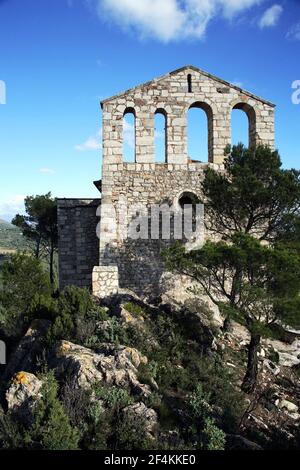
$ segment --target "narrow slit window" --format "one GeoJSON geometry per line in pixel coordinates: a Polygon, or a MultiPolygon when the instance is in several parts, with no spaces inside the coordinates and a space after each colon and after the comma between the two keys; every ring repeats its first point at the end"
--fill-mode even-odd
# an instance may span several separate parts
{"type": "Polygon", "coordinates": [[[129,163],[135,162],[135,154],[136,150],[135,145],[135,113],[133,109],[130,108],[125,111],[123,119],[123,161],[129,163]]]}
{"type": "Polygon", "coordinates": [[[187,75],[188,91],[190,93],[192,93],[192,78],[191,74],[189,74],[187,75]]]}
{"type": "Polygon", "coordinates": [[[166,163],[167,159],[167,119],[166,115],[163,110],[157,110],[155,114],[155,120],[154,118],[155,128],[154,132],[155,142],[155,161],[158,163],[166,163]]]}

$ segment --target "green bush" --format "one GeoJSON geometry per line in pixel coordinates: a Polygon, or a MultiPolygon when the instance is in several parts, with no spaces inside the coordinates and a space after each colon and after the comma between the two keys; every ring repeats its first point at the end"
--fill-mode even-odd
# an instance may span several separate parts
{"type": "Polygon", "coordinates": [[[205,450],[224,450],[226,442],[226,436],[224,432],[216,426],[215,421],[211,418],[207,418],[205,421],[205,425],[203,431],[203,446],[205,450]]]}
{"type": "Polygon", "coordinates": [[[204,393],[203,388],[200,382],[196,387],[194,392],[190,395],[188,401],[193,418],[205,420],[211,412],[211,408],[209,404],[210,397],[210,393],[204,393]]]}
{"type": "Polygon", "coordinates": [[[98,384],[93,387],[95,395],[97,399],[102,400],[107,407],[117,412],[126,407],[134,403],[134,401],[127,390],[122,388],[119,388],[115,386],[103,386],[98,384]]]}
{"type": "Polygon", "coordinates": [[[125,309],[126,310],[134,316],[140,317],[143,316],[144,312],[141,306],[135,303],[131,302],[128,302],[123,305],[123,306],[125,309]]]}
{"type": "Polygon", "coordinates": [[[95,304],[91,295],[88,290],[72,286],[67,286],[61,293],[58,298],[56,307],[57,313],[47,338],[52,342],[62,339],[73,341],[85,345],[91,341],[96,332],[97,327],[97,323],[108,318],[105,310],[95,304]]]}
{"type": "Polygon", "coordinates": [[[4,415],[0,415],[0,448],[3,449],[15,449],[15,450],[24,448],[24,438],[25,430],[22,425],[18,423],[9,415],[4,415]]]}
{"type": "Polygon", "coordinates": [[[45,382],[41,390],[41,397],[34,408],[33,415],[34,420],[32,425],[26,433],[25,441],[29,448],[40,448],[50,450],[74,450],[78,449],[79,433],[77,429],[71,426],[70,421],[64,410],[64,409],[57,396],[58,390],[58,386],[56,381],[52,372],[42,377],[45,382]]]}
{"type": "Polygon", "coordinates": [[[116,445],[117,449],[122,450],[147,450],[155,448],[155,444],[154,440],[150,439],[143,430],[146,428],[147,424],[146,418],[140,416],[126,415],[121,418],[117,425],[116,430],[116,445]]]}
{"type": "Polygon", "coordinates": [[[58,386],[56,381],[52,372],[40,376],[44,383],[41,389],[41,397],[34,406],[32,424],[26,427],[14,417],[10,415],[4,415],[0,417],[0,437],[1,447],[9,449],[46,450],[74,450],[78,449],[79,433],[77,429],[71,426],[70,421],[64,410],[64,409],[57,396],[58,386]]]}
{"type": "Polygon", "coordinates": [[[2,267],[2,284],[0,292],[0,302],[1,306],[0,327],[7,336],[17,337],[21,335],[27,327],[32,318],[31,313],[33,306],[51,297],[51,286],[47,274],[43,269],[39,260],[27,254],[19,253],[11,256],[10,260],[4,263],[2,267]]]}

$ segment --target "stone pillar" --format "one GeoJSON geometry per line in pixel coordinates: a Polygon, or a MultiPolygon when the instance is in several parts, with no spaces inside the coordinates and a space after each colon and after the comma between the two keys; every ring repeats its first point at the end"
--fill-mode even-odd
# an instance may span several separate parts
{"type": "Polygon", "coordinates": [[[95,296],[102,299],[116,294],[118,293],[119,284],[118,277],[118,266],[97,266],[93,268],[92,281],[92,291],[95,296]]]}
{"type": "Polygon", "coordinates": [[[122,163],[123,159],[123,115],[125,107],[124,105],[117,106],[110,104],[104,103],[103,106],[102,133],[103,131],[103,161],[107,164],[122,163]]]}
{"type": "Polygon", "coordinates": [[[154,163],[154,113],[149,112],[149,106],[144,104],[140,109],[136,110],[136,163],[154,163]]]}

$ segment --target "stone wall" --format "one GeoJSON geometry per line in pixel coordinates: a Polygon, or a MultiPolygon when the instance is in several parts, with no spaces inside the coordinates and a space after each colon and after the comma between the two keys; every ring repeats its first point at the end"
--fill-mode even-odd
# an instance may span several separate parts
{"type": "Polygon", "coordinates": [[[167,139],[167,148],[166,157],[168,163],[186,164],[188,160],[187,143],[187,112],[192,107],[197,107],[204,110],[208,119],[209,140],[208,144],[209,162],[222,163],[224,158],[224,148],[231,143],[231,114],[233,109],[241,109],[246,113],[249,119],[249,129],[250,145],[255,145],[263,143],[274,147],[274,108],[273,104],[194,67],[185,67],[102,102],[103,114],[103,157],[106,164],[115,163],[122,163],[123,159],[123,117],[126,112],[133,112],[135,116],[135,154],[137,163],[154,163],[154,117],[156,112],[162,112],[166,115],[167,139]],[[191,76],[191,92],[188,86],[188,76],[191,76]]]}
{"type": "MultiPolygon", "coordinates": [[[[159,293],[161,278],[165,270],[159,252],[170,242],[162,238],[132,240],[126,237],[128,225],[135,216],[125,218],[126,208],[138,203],[148,210],[154,204],[167,204],[175,207],[183,193],[190,193],[202,201],[201,186],[205,168],[210,166],[222,172],[225,147],[231,143],[231,117],[233,108],[245,111],[249,121],[249,146],[264,144],[274,147],[274,105],[238,87],[191,66],[187,66],[101,102],[103,114],[103,154],[101,200],[100,245],[95,235],[95,228],[97,224],[96,207],[99,201],[72,200],[59,200],[60,257],[60,279],[62,287],[69,283],[85,286],[93,284],[93,291],[99,298],[115,293],[118,286],[131,289],[140,294],[159,293]],[[208,163],[190,161],[187,148],[187,113],[193,107],[200,108],[206,113],[208,129],[208,163]],[[124,116],[129,112],[135,116],[135,163],[125,163],[123,157],[123,136],[124,116]],[[156,113],[163,113],[166,122],[165,149],[165,163],[155,163],[154,134],[154,118],[156,113]]],[[[195,247],[204,233],[199,232],[193,242],[195,247]]],[[[206,233],[205,237],[210,238],[211,234],[206,233]]]]}
{"type": "MultiPolygon", "coordinates": [[[[182,193],[190,192],[202,200],[201,185],[205,167],[210,166],[221,171],[223,167],[225,147],[231,143],[231,115],[233,109],[240,109],[247,114],[249,122],[249,145],[265,144],[274,147],[274,108],[273,104],[194,67],[188,66],[132,89],[102,102],[103,116],[103,155],[102,178],[102,198],[100,232],[100,266],[118,268],[120,287],[130,288],[140,294],[158,293],[164,269],[160,254],[162,248],[170,242],[161,239],[135,240],[124,238],[125,229],[130,221],[124,219],[124,205],[140,204],[148,208],[153,204],[167,203],[175,206],[182,193]],[[209,162],[190,162],[187,149],[187,112],[192,107],[202,108],[206,113],[208,125],[208,148],[209,162]],[[135,115],[135,163],[125,163],[123,157],[123,118],[128,111],[135,115]],[[166,121],[166,163],[155,163],[154,138],[154,117],[157,112],[164,114],[166,121]]],[[[100,292],[101,286],[94,282],[94,291],[100,292]]],[[[102,274],[101,283],[105,282],[102,274]]],[[[102,289],[101,296],[106,296],[102,289]]]]}
{"type": "MultiPolygon", "coordinates": [[[[205,169],[211,167],[221,171],[223,165],[209,164],[156,164],[123,163],[112,165],[105,169],[106,179],[109,183],[112,190],[110,201],[111,207],[115,209],[116,219],[115,230],[109,231],[108,227],[112,227],[112,220],[107,221],[104,206],[100,223],[101,233],[106,234],[100,237],[100,266],[118,266],[120,288],[131,288],[140,295],[146,293],[159,294],[160,280],[165,270],[160,253],[162,248],[166,247],[172,240],[150,239],[150,217],[149,221],[149,240],[140,239],[136,240],[124,237],[128,232],[128,225],[132,220],[134,216],[124,217],[125,211],[138,204],[149,209],[154,205],[166,204],[170,207],[177,208],[179,199],[183,193],[193,193],[200,202],[204,202],[201,187],[205,169]]],[[[107,214],[112,216],[112,210],[108,207],[107,214]]]]}
{"type": "Polygon", "coordinates": [[[92,282],[92,273],[94,266],[99,264],[99,238],[97,237],[96,230],[100,220],[99,213],[100,199],[58,199],[58,223],[59,241],[58,245],[59,251],[59,280],[61,289],[68,285],[76,285],[80,287],[84,287],[91,288],[92,282]]]}
{"type": "Polygon", "coordinates": [[[93,270],[92,281],[92,286],[93,294],[98,297],[101,298],[107,297],[116,294],[118,291],[119,287],[118,266],[95,266],[93,270]]]}

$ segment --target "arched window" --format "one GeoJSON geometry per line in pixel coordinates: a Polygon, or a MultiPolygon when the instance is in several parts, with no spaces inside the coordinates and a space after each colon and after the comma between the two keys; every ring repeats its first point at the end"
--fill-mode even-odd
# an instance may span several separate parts
{"type": "MultiPolygon", "coordinates": [[[[178,200],[178,205],[181,210],[181,224],[182,228],[183,240],[185,240],[186,230],[193,232],[195,232],[197,228],[197,223],[199,223],[199,207],[202,203],[198,197],[195,193],[188,191],[184,191],[180,196],[178,200]]],[[[179,221],[177,218],[177,224],[179,221]]]]}
{"type": "Polygon", "coordinates": [[[240,143],[244,144],[245,147],[251,147],[255,146],[256,140],[256,117],[255,110],[250,106],[246,103],[239,103],[234,106],[232,110],[231,121],[231,144],[236,145],[240,143]]]}
{"type": "Polygon", "coordinates": [[[135,110],[132,108],[127,108],[124,113],[123,118],[123,162],[135,162],[136,158],[135,132],[136,125],[136,121],[135,110]]]}
{"type": "Polygon", "coordinates": [[[188,113],[188,150],[189,162],[198,161],[203,162],[212,161],[213,143],[213,113],[211,108],[208,104],[201,102],[196,102],[190,106],[188,113]]]}
{"type": "Polygon", "coordinates": [[[154,123],[154,129],[155,151],[155,162],[160,163],[167,163],[167,117],[166,113],[163,109],[159,109],[155,112],[154,123]]]}
{"type": "Polygon", "coordinates": [[[188,92],[191,93],[192,93],[192,76],[193,75],[189,74],[188,73],[187,78],[188,92]]]}

